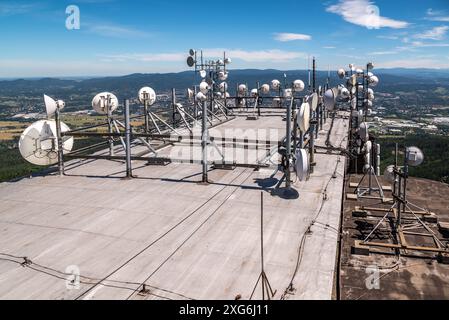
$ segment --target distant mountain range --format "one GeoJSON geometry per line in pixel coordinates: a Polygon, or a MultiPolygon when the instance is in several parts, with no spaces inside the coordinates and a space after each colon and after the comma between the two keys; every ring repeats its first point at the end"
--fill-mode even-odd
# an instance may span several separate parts
{"type": "MultiPolygon", "coordinates": [[[[83,79],[65,79],[51,78],[6,80],[0,81],[0,95],[13,96],[30,96],[48,94],[63,98],[75,95],[92,97],[97,93],[103,91],[111,91],[123,97],[134,97],[137,91],[143,86],[151,86],[158,92],[167,92],[173,88],[184,90],[200,82],[199,76],[195,77],[194,72],[189,71],[179,73],[153,74],[132,74],[124,76],[83,79]]],[[[440,86],[449,86],[449,70],[425,69],[399,69],[377,69],[373,71],[380,77],[380,84],[377,90],[407,90],[416,87],[425,89],[440,86]]],[[[300,78],[307,84],[308,80],[308,70],[295,70],[285,71],[270,69],[266,70],[246,69],[244,70],[230,70],[230,76],[228,82],[230,88],[234,88],[241,83],[247,83],[250,89],[255,87],[258,81],[262,84],[267,83],[274,79],[278,79],[282,82],[286,74],[288,83],[300,78]]],[[[328,72],[324,71],[317,71],[317,85],[322,85],[326,83],[328,72]]],[[[332,71],[330,79],[331,86],[338,84],[342,81],[337,78],[336,72],[332,71]]]]}

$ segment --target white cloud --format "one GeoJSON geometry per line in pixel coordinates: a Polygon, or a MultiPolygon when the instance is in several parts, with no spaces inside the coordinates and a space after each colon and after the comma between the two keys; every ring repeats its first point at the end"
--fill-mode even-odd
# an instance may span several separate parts
{"type": "Polygon", "coordinates": [[[415,41],[410,44],[414,47],[449,47],[449,44],[445,43],[424,43],[420,41],[415,41]]]}
{"type": "Polygon", "coordinates": [[[427,10],[427,15],[425,19],[428,20],[432,21],[445,22],[449,22],[449,15],[448,15],[443,11],[436,11],[431,8],[427,10]]]}
{"type": "MultiPolygon", "coordinates": [[[[264,50],[258,50],[250,51],[238,49],[204,49],[203,52],[206,57],[221,57],[226,50],[227,55],[233,59],[240,60],[247,62],[264,62],[268,61],[283,62],[299,59],[304,59],[308,57],[305,53],[294,51],[286,51],[274,49],[264,50]]],[[[163,61],[170,62],[185,61],[187,56],[185,53],[146,53],[142,54],[137,54],[104,55],[99,56],[105,61],[115,61],[120,62],[131,61],[154,62],[159,62],[163,61]]]]}
{"type": "Polygon", "coordinates": [[[9,3],[0,3],[0,16],[16,15],[20,14],[24,14],[29,12],[36,8],[36,6],[31,4],[27,4],[9,3]]]}
{"type": "Polygon", "coordinates": [[[274,35],[274,39],[278,41],[284,42],[295,41],[299,40],[306,41],[311,40],[312,38],[310,35],[293,33],[275,33],[274,35]]]}
{"type": "Polygon", "coordinates": [[[380,35],[382,36],[377,36],[377,38],[382,39],[393,40],[397,40],[400,38],[397,36],[384,36],[380,35]]]}
{"type": "Polygon", "coordinates": [[[326,8],[326,11],[342,16],[345,21],[371,29],[377,29],[387,27],[396,29],[405,28],[409,26],[408,22],[393,19],[381,16],[379,8],[373,4],[374,2],[367,0],[339,0],[339,2],[326,8]]]}
{"type": "Polygon", "coordinates": [[[334,46],[325,46],[322,48],[327,49],[336,49],[336,47],[334,46]]]}
{"type": "Polygon", "coordinates": [[[381,68],[449,68],[449,62],[443,62],[433,59],[403,59],[399,60],[395,60],[382,62],[376,62],[376,67],[381,68]]]}
{"type": "Polygon", "coordinates": [[[107,24],[96,24],[84,23],[83,25],[89,32],[94,33],[98,35],[107,37],[126,38],[143,38],[151,36],[149,33],[142,31],[129,27],[117,25],[107,24]]]}
{"type": "Polygon", "coordinates": [[[173,62],[182,61],[186,59],[186,54],[178,53],[157,53],[153,54],[129,54],[107,55],[99,55],[102,61],[109,62],[122,62],[130,61],[153,62],[173,62]]]}
{"type": "Polygon", "coordinates": [[[397,51],[378,51],[376,52],[372,52],[369,54],[374,55],[390,55],[397,54],[397,51]]]}
{"type": "Polygon", "coordinates": [[[434,27],[433,29],[425,31],[425,32],[418,34],[415,35],[415,38],[421,39],[438,40],[443,40],[446,34],[449,29],[449,26],[437,26],[439,27],[434,27]]]}

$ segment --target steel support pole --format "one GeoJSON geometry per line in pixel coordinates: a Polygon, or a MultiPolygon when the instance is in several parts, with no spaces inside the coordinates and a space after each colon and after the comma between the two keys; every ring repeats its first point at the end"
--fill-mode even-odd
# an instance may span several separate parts
{"type": "MultiPolygon", "coordinates": [[[[107,115],[108,119],[108,130],[111,135],[113,132],[112,113],[109,106],[110,105],[110,101],[108,97],[107,115]]],[[[114,156],[114,141],[112,135],[109,138],[109,144],[110,156],[114,156]]]]}
{"type": "Polygon", "coordinates": [[[176,103],[176,89],[173,88],[172,91],[172,124],[174,128],[176,128],[175,123],[176,103]]]}
{"type": "Polygon", "coordinates": [[[58,107],[55,114],[56,129],[58,154],[58,171],[60,176],[64,176],[64,168],[63,149],[63,144],[61,130],[60,112],[58,107]]]}
{"type": "Polygon", "coordinates": [[[291,147],[292,130],[291,126],[292,114],[292,107],[294,99],[291,99],[291,101],[287,103],[287,107],[286,128],[286,150],[287,166],[285,169],[286,183],[286,187],[289,188],[291,187],[290,166],[291,152],[292,145],[291,147]]]}
{"type": "Polygon", "coordinates": [[[124,104],[125,108],[125,130],[126,160],[126,178],[132,178],[132,172],[131,153],[131,133],[130,116],[130,112],[129,101],[130,100],[126,99],[124,104]]]}
{"type": "Polygon", "coordinates": [[[207,184],[208,180],[208,171],[207,154],[208,148],[207,150],[208,140],[208,130],[207,125],[208,127],[207,114],[207,101],[204,101],[202,105],[202,143],[201,141],[202,149],[202,182],[207,184]]]}
{"type": "MultiPolygon", "coordinates": [[[[144,104],[144,113],[145,129],[145,133],[148,134],[150,130],[149,129],[149,125],[148,108],[148,101],[149,100],[145,99],[144,104]]],[[[147,142],[149,142],[149,138],[148,137],[146,138],[147,142]]]]}

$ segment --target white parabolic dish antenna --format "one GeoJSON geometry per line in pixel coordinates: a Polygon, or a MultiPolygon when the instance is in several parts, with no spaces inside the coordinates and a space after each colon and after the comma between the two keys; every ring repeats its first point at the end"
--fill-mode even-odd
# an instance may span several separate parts
{"type": "MultiPolygon", "coordinates": [[[[37,122],[36,122],[26,129],[22,134],[19,141],[19,149],[21,154],[24,159],[32,164],[40,166],[44,166],[56,164],[58,161],[58,147],[56,139],[56,121],[52,120],[42,120],[37,122]]],[[[67,153],[72,150],[74,141],[72,137],[66,137],[63,141],[63,152],[67,153]]],[[[61,122],[61,131],[64,132],[70,131],[70,129],[65,123],[61,122]]]]}
{"type": "Polygon", "coordinates": [[[210,87],[208,83],[206,82],[201,82],[200,86],[200,90],[203,94],[207,94],[210,89],[210,87]]]}
{"type": "Polygon", "coordinates": [[[138,95],[139,100],[143,105],[145,102],[146,101],[150,107],[152,105],[156,102],[157,96],[156,98],[156,93],[152,88],[148,87],[144,87],[139,90],[138,95]]]}
{"type": "Polygon", "coordinates": [[[296,173],[299,180],[302,181],[307,177],[309,170],[309,160],[308,155],[305,149],[298,149],[296,153],[296,163],[295,165],[296,169],[296,173]]]}
{"type": "Polygon", "coordinates": [[[301,80],[295,80],[293,83],[293,87],[295,92],[301,92],[305,89],[305,85],[303,81],[301,80]]]}
{"type": "Polygon", "coordinates": [[[395,179],[394,172],[395,165],[391,165],[387,167],[384,173],[384,178],[391,183],[393,183],[395,179]]]}
{"type": "Polygon", "coordinates": [[[264,84],[261,86],[261,90],[263,94],[268,94],[270,91],[270,86],[268,84],[264,84]]]}
{"type": "Polygon", "coordinates": [[[364,122],[360,124],[359,131],[359,135],[361,139],[363,142],[367,142],[369,139],[369,125],[365,122],[364,122]]]}
{"type": "Polygon", "coordinates": [[[416,167],[421,165],[424,161],[424,155],[422,151],[419,148],[415,147],[409,147],[408,149],[407,147],[407,152],[408,160],[407,158],[408,164],[409,166],[416,167]]]}
{"type": "Polygon", "coordinates": [[[310,107],[309,103],[303,103],[300,108],[299,112],[298,113],[298,117],[297,119],[298,125],[301,131],[304,133],[308,131],[310,126],[310,107]]]}
{"type": "Polygon", "coordinates": [[[272,80],[271,85],[271,86],[273,90],[277,90],[279,89],[281,84],[280,81],[275,79],[276,80],[272,80]]]}
{"type": "Polygon", "coordinates": [[[310,105],[313,111],[315,111],[317,109],[319,97],[317,93],[314,93],[308,97],[307,101],[310,105]]]}
{"type": "Polygon", "coordinates": [[[328,110],[333,110],[335,106],[336,101],[336,97],[334,92],[332,89],[328,89],[324,94],[323,98],[323,102],[325,106],[328,110]]]}
{"type": "Polygon", "coordinates": [[[92,106],[95,111],[100,114],[107,114],[108,112],[108,107],[110,111],[111,112],[115,111],[118,107],[118,101],[117,97],[113,94],[108,92],[98,93],[93,99],[92,102],[92,106]]]}
{"type": "Polygon", "coordinates": [[[56,100],[46,95],[44,95],[44,99],[46,110],[47,116],[50,117],[58,110],[56,109],[62,110],[65,106],[65,102],[61,100],[56,100]]]}

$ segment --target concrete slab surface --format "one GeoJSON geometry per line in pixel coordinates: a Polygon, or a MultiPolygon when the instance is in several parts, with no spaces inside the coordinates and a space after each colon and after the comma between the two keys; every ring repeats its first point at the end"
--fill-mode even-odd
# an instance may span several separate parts
{"type": "MultiPolygon", "coordinates": [[[[123,180],[125,165],[119,161],[72,161],[67,167],[66,176],[46,175],[0,185],[0,299],[219,299],[232,300],[239,295],[244,299],[249,299],[260,274],[260,194],[264,194],[265,271],[273,289],[277,291],[274,299],[331,299],[335,275],[338,233],[342,204],[345,157],[333,154],[317,154],[315,171],[307,182],[295,181],[294,186],[299,195],[296,199],[288,200],[275,195],[272,184],[282,178],[273,166],[258,171],[248,168],[237,168],[233,170],[211,170],[208,178],[213,182],[207,186],[198,184],[201,178],[201,165],[173,163],[166,166],[146,166],[144,162],[133,162],[135,179],[123,180]],[[72,270],[79,270],[81,283],[76,289],[70,282],[72,270]],[[144,282],[149,290],[146,294],[138,294],[144,282]],[[23,257],[32,261],[25,264],[23,257]]],[[[277,115],[247,122],[243,116],[211,130],[211,135],[219,135],[227,130],[270,129],[268,138],[280,140],[285,136],[285,123],[277,115]]],[[[346,147],[347,119],[337,118],[330,138],[333,145],[346,147]]],[[[319,134],[318,145],[324,145],[330,125],[330,119],[319,134]]],[[[253,164],[260,157],[251,150],[240,150],[249,153],[242,157],[253,164]]],[[[261,299],[261,288],[257,287],[253,299],[261,299]]],[[[164,149],[162,154],[170,154],[176,146],[164,149]]]]}

